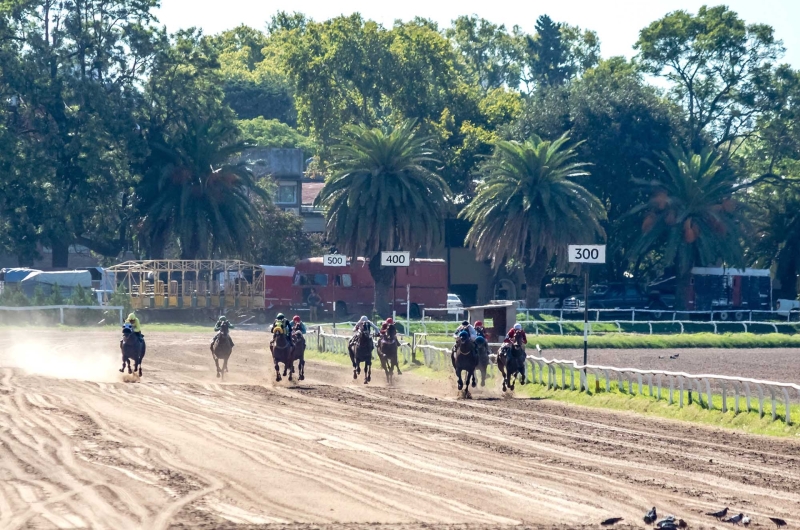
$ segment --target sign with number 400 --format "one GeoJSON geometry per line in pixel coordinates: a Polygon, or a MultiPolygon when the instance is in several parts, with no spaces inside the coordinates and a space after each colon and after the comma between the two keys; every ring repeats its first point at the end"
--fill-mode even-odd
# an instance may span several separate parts
{"type": "Polygon", "coordinates": [[[328,254],[323,256],[323,262],[324,266],[335,267],[345,267],[347,264],[347,260],[345,255],[339,254],[328,254]]]}
{"type": "Polygon", "coordinates": [[[404,251],[385,251],[381,253],[381,265],[384,266],[407,267],[410,265],[410,252],[404,251]]]}
{"type": "Polygon", "coordinates": [[[568,250],[570,263],[606,263],[606,245],[569,245],[568,250]]]}

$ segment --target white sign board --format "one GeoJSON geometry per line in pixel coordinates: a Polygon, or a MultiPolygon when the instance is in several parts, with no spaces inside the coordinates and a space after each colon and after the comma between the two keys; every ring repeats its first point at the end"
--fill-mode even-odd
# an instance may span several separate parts
{"type": "Polygon", "coordinates": [[[347,264],[347,260],[345,255],[337,254],[329,254],[323,256],[323,265],[331,267],[345,267],[347,264]]]}
{"type": "Polygon", "coordinates": [[[381,265],[383,266],[406,267],[410,265],[410,252],[402,251],[385,251],[381,253],[381,265]]]}
{"type": "Polygon", "coordinates": [[[606,263],[606,245],[569,245],[568,250],[570,263],[606,263]]]}

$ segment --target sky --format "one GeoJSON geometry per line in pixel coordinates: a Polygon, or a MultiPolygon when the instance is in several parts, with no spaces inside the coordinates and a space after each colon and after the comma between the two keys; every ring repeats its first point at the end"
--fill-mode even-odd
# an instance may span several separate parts
{"type": "Polygon", "coordinates": [[[431,19],[446,27],[458,16],[474,14],[507,27],[518,25],[526,32],[533,33],[536,18],[544,13],[556,20],[596,31],[600,38],[602,55],[606,57],[621,55],[628,57],[636,55],[632,47],[638,37],[639,30],[668,12],[680,9],[695,12],[702,5],[726,4],[748,23],[767,23],[775,29],[777,38],[782,40],[787,51],[782,61],[790,64],[796,69],[800,68],[800,0],[730,0],[721,2],[694,0],[562,0],[545,2],[540,0],[461,0],[457,2],[437,0],[296,0],[280,2],[271,0],[163,0],[157,16],[169,31],[192,27],[199,27],[208,35],[244,24],[263,30],[269,18],[279,10],[302,12],[314,20],[320,21],[343,14],[357,12],[388,27],[397,19],[408,20],[418,16],[431,19]]]}

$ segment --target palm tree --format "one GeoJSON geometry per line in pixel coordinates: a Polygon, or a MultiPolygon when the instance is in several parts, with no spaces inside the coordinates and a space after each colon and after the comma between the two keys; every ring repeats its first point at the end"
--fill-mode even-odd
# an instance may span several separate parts
{"type": "Polygon", "coordinates": [[[436,162],[429,137],[417,135],[415,120],[407,120],[390,131],[357,126],[348,126],[338,145],[332,147],[332,171],[317,199],[317,204],[326,209],[326,236],[344,253],[353,257],[362,255],[370,258],[369,268],[376,285],[375,311],[386,316],[389,311],[389,292],[395,272],[393,267],[380,267],[380,251],[407,250],[413,254],[422,249],[430,249],[443,241],[443,218],[449,206],[450,190],[442,178],[428,167],[436,162]]]}
{"type": "Polygon", "coordinates": [[[631,254],[641,256],[653,250],[660,252],[665,263],[675,267],[676,281],[676,309],[687,309],[692,267],[722,264],[741,267],[744,258],[742,246],[743,226],[742,207],[733,198],[734,193],[746,185],[737,185],[736,175],[722,165],[720,157],[708,148],[696,154],[674,149],[667,153],[662,153],[655,165],[661,169],[661,176],[653,180],[638,180],[634,182],[648,187],[652,195],[649,201],[632,209],[630,214],[646,212],[642,225],[642,234],[631,250],[631,254]]]}
{"type": "Polygon", "coordinates": [[[242,254],[246,249],[246,242],[252,227],[257,220],[257,211],[253,200],[267,199],[266,192],[256,184],[250,172],[241,164],[230,164],[231,157],[242,151],[248,145],[233,141],[238,133],[231,128],[209,122],[192,127],[184,137],[170,145],[164,142],[154,142],[151,146],[150,171],[144,180],[140,191],[145,207],[144,230],[150,240],[152,257],[163,257],[164,246],[171,236],[177,239],[182,260],[207,257],[214,252],[242,254]]]}
{"type": "Polygon", "coordinates": [[[570,244],[593,243],[605,234],[599,222],[605,218],[605,209],[598,199],[573,179],[587,175],[584,164],[574,161],[576,154],[574,147],[566,147],[569,138],[566,134],[554,141],[545,141],[536,136],[524,142],[502,141],[496,143],[494,154],[481,168],[485,179],[479,185],[474,199],[459,215],[473,223],[465,241],[476,250],[479,258],[490,259],[495,270],[512,260],[523,265],[527,286],[526,304],[530,307],[538,307],[542,280],[554,256],[559,266],[563,266],[567,258],[566,247],[570,244]]]}

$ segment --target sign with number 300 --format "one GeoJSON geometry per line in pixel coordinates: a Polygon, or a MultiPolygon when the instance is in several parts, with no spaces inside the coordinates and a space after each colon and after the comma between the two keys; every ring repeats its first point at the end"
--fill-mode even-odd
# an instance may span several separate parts
{"type": "Polygon", "coordinates": [[[568,250],[570,263],[606,263],[606,245],[569,245],[568,250]]]}

